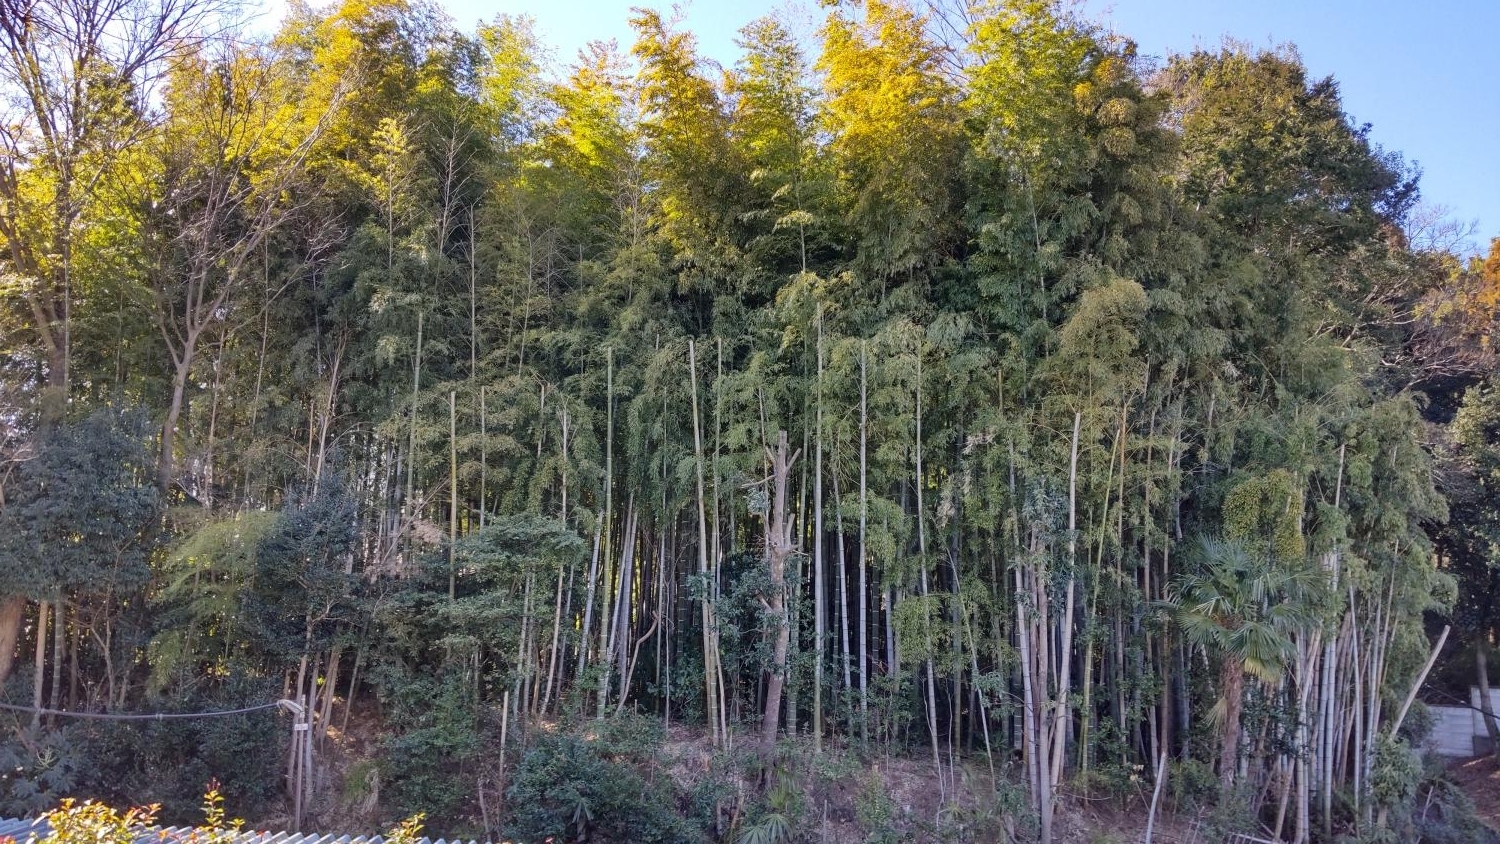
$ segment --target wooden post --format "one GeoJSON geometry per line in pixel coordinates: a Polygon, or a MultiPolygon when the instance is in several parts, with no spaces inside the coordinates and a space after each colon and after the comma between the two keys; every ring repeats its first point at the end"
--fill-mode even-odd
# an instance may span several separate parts
{"type": "Polygon", "coordinates": [[[293,801],[293,831],[301,831],[303,808],[303,763],[304,757],[302,746],[310,733],[310,727],[306,718],[308,711],[303,704],[291,699],[282,699],[277,702],[280,707],[292,714],[293,720],[288,769],[288,789],[293,801]]]}

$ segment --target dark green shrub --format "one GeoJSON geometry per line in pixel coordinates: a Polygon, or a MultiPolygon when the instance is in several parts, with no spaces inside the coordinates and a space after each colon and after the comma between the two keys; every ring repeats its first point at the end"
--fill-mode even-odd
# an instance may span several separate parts
{"type": "Polygon", "coordinates": [[[1197,759],[1190,758],[1169,763],[1166,786],[1171,806],[1178,812],[1190,811],[1211,803],[1218,793],[1219,783],[1210,763],[1197,759]]]}
{"type": "Polygon", "coordinates": [[[420,676],[406,677],[402,683],[390,683],[381,703],[386,704],[388,730],[379,766],[389,814],[402,818],[422,812],[435,823],[451,829],[459,821],[475,795],[477,779],[473,769],[483,753],[478,711],[462,675],[451,671],[435,679],[420,676]]]}
{"type": "Polygon", "coordinates": [[[7,817],[24,817],[33,816],[52,806],[68,795],[77,792],[80,775],[88,766],[89,760],[74,729],[47,730],[27,727],[17,731],[14,737],[0,743],[0,815],[7,817]]]}
{"type": "Polygon", "coordinates": [[[660,718],[629,712],[624,713],[594,723],[594,746],[599,755],[619,761],[637,763],[646,763],[658,754],[666,737],[660,718]]]}
{"type": "Polygon", "coordinates": [[[1478,818],[1473,801],[1459,788],[1446,778],[1441,777],[1428,781],[1421,801],[1422,807],[1414,822],[1414,830],[1423,844],[1495,844],[1500,841],[1500,834],[1489,828],[1478,818]]]}
{"type": "MultiPolygon", "coordinates": [[[[275,709],[229,716],[186,720],[86,721],[61,722],[56,728],[44,728],[0,744],[0,814],[12,816],[32,815],[54,805],[65,796],[82,795],[116,805],[160,804],[160,819],[168,824],[198,823],[205,789],[215,781],[231,814],[257,817],[279,796],[288,729],[283,715],[275,709]]],[[[262,703],[275,695],[270,684],[236,675],[226,679],[221,688],[174,698],[149,701],[142,706],[158,712],[197,712],[230,709],[262,703]]]]}
{"type": "Polygon", "coordinates": [[[523,758],[506,798],[511,814],[507,836],[523,840],[618,842],[622,844],[681,843],[700,839],[674,810],[674,800],[665,799],[667,787],[661,782],[650,785],[630,766],[604,758],[593,744],[572,736],[545,735],[523,758]]]}

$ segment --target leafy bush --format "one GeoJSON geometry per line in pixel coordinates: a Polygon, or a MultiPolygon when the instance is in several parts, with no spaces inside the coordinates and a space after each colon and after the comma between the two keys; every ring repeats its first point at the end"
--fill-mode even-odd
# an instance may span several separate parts
{"type": "MultiPolygon", "coordinates": [[[[81,803],[72,798],[63,798],[56,809],[43,813],[50,833],[35,844],[132,844],[145,838],[145,832],[157,822],[158,805],[131,808],[121,813],[106,803],[87,800],[81,803]]],[[[217,783],[210,783],[201,798],[202,823],[187,836],[188,844],[229,844],[240,834],[244,824],[243,820],[230,820],[224,808],[224,800],[217,783]]]]}
{"type": "Polygon", "coordinates": [[[1373,832],[1376,837],[1394,841],[1414,840],[1415,836],[1411,821],[1414,800],[1423,781],[1423,772],[1420,760],[1403,739],[1381,736],[1376,740],[1370,778],[1370,793],[1378,810],[1379,824],[1373,832]]]}
{"type": "MultiPolygon", "coordinates": [[[[101,729],[90,731],[86,752],[91,763],[78,791],[122,804],[144,800],[160,804],[162,821],[173,823],[192,823],[198,821],[204,793],[213,784],[237,815],[259,816],[279,796],[287,737],[287,723],[276,709],[238,715],[200,719],[135,722],[102,722],[101,729]]],[[[162,711],[192,712],[221,710],[262,703],[276,696],[274,684],[235,675],[219,689],[155,703],[150,707],[162,711]]]]}
{"type": "Polygon", "coordinates": [[[868,831],[865,840],[866,844],[893,844],[902,840],[902,836],[895,830],[896,818],[896,805],[888,794],[884,782],[878,773],[872,771],[865,779],[862,789],[856,799],[856,813],[861,826],[868,831]]]}
{"type": "Polygon", "coordinates": [[[739,793],[740,772],[738,761],[723,751],[714,754],[706,771],[695,778],[690,797],[690,817],[701,829],[709,831],[717,841],[732,822],[732,808],[739,793]]]}
{"type": "Polygon", "coordinates": [[[437,822],[452,826],[474,796],[477,781],[469,771],[482,755],[483,746],[477,709],[461,672],[448,672],[437,678],[411,677],[389,685],[391,692],[381,700],[387,707],[389,733],[385,740],[380,766],[382,783],[387,783],[391,807],[400,817],[424,812],[437,822]]]}
{"type": "Polygon", "coordinates": [[[56,805],[65,795],[76,792],[80,778],[90,763],[86,753],[80,748],[79,730],[70,726],[56,731],[29,727],[17,730],[14,736],[0,744],[0,815],[11,817],[33,816],[50,806],[56,805]]]}
{"type": "Polygon", "coordinates": [[[1013,841],[1031,841],[1039,834],[1039,819],[1032,806],[1024,784],[1008,776],[997,779],[993,813],[1001,819],[1001,825],[1005,832],[1004,839],[996,835],[996,840],[1013,841]]]}
{"type": "Polygon", "coordinates": [[[121,813],[104,804],[91,801],[79,803],[69,797],[62,800],[59,808],[45,814],[45,818],[50,828],[50,834],[41,840],[38,844],[132,844],[155,820],[156,807],[133,808],[121,813]]]}
{"type": "Polygon", "coordinates": [[[767,790],[764,800],[753,807],[737,839],[737,844],[790,844],[794,839],[795,829],[804,810],[802,796],[797,790],[791,778],[784,769],[777,768],[771,771],[772,786],[767,790]]]}
{"type": "Polygon", "coordinates": [[[506,798],[512,814],[507,835],[521,840],[540,840],[614,842],[624,844],[681,843],[700,839],[683,819],[663,804],[660,784],[651,786],[630,766],[604,758],[593,744],[570,735],[547,735],[524,756],[506,798]]]}
{"type": "Polygon", "coordinates": [[[425,814],[417,813],[401,821],[383,836],[386,844],[414,844],[421,839],[425,814]]]}
{"type": "Polygon", "coordinates": [[[629,712],[624,712],[618,715],[595,723],[595,736],[594,747],[599,754],[620,761],[643,763],[648,761],[658,754],[665,739],[665,732],[660,718],[629,712]]]}
{"type": "MultiPolygon", "coordinates": [[[[110,721],[72,721],[51,729],[25,730],[0,745],[0,815],[33,816],[69,795],[84,794],[117,805],[157,803],[164,823],[197,823],[205,788],[215,783],[236,814],[258,816],[278,797],[286,737],[285,723],[274,709],[232,716],[186,720],[110,721]]],[[[265,702],[274,692],[262,682],[236,676],[227,679],[221,689],[144,704],[154,711],[192,712],[228,709],[265,702]]]]}
{"type": "Polygon", "coordinates": [[[1415,832],[1423,844],[1495,844],[1500,841],[1500,834],[1486,826],[1477,816],[1472,800],[1453,783],[1442,777],[1428,782],[1422,810],[1414,820],[1415,832]]]}
{"type": "Polygon", "coordinates": [[[1179,812],[1189,811],[1209,804],[1218,793],[1219,783],[1210,763],[1197,759],[1190,758],[1179,761],[1170,762],[1167,776],[1166,787],[1172,807],[1179,812]]]}

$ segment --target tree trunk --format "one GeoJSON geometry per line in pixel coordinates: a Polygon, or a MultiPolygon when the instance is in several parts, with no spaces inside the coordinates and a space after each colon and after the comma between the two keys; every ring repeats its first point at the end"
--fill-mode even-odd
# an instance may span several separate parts
{"type": "Polygon", "coordinates": [[[816,428],[813,440],[815,452],[815,466],[813,476],[813,589],[815,637],[814,648],[815,654],[812,722],[815,753],[821,753],[823,726],[822,700],[826,629],[825,601],[823,483],[823,426],[822,385],[823,365],[821,309],[818,316],[816,428]]]}
{"type": "Polygon", "coordinates": [[[450,391],[449,396],[450,421],[449,440],[449,454],[450,460],[449,487],[450,497],[448,541],[447,545],[448,577],[448,599],[450,603],[456,601],[456,577],[457,573],[456,548],[458,525],[458,478],[456,444],[456,391],[450,391]]]}
{"type": "Polygon", "coordinates": [[[43,702],[43,692],[49,604],[44,600],[38,603],[37,623],[35,628],[36,634],[32,696],[32,726],[37,726],[40,722],[40,712],[43,702]]]}
{"type": "Polygon", "coordinates": [[[714,746],[720,748],[724,737],[721,732],[719,692],[716,636],[714,632],[715,623],[709,563],[710,541],[707,523],[707,511],[703,441],[696,371],[695,343],[689,339],[690,380],[692,404],[697,505],[699,573],[703,595],[700,603],[704,659],[705,705],[714,746]]]}
{"type": "Polygon", "coordinates": [[[6,682],[14,669],[20,637],[22,632],[27,601],[22,595],[11,595],[0,602],[0,688],[6,682]]]}
{"type": "MultiPolygon", "coordinates": [[[[1029,788],[1038,819],[1040,844],[1051,844],[1053,796],[1048,759],[1050,749],[1046,731],[1047,711],[1046,686],[1047,664],[1043,644],[1048,633],[1045,618],[1041,616],[1042,602],[1036,599],[1045,591],[1045,584],[1038,585],[1044,579],[1038,565],[1018,562],[1014,569],[1017,648],[1020,656],[1023,695],[1022,726],[1023,751],[1029,788]]],[[[1038,544],[1033,536],[1030,549],[1035,552],[1038,544]]],[[[1041,555],[1032,553],[1032,560],[1038,559],[1041,555]]]]}
{"type": "Polygon", "coordinates": [[[597,584],[599,573],[600,551],[604,521],[602,511],[596,519],[596,525],[587,581],[585,606],[580,631],[580,642],[575,677],[582,678],[586,666],[593,626],[593,618],[597,584]]]}
{"type": "Polygon", "coordinates": [[[60,600],[53,607],[53,649],[49,695],[50,708],[57,709],[63,708],[62,670],[65,655],[66,635],[66,601],[60,600]]]}
{"type": "Polygon", "coordinates": [[[191,373],[192,351],[196,338],[190,336],[184,346],[181,360],[174,369],[171,398],[162,428],[157,470],[157,480],[159,489],[165,494],[169,489],[172,480],[176,429],[184,406],[186,385],[191,373]]]}
{"type": "MultiPolygon", "coordinates": [[[[546,684],[543,696],[542,709],[544,714],[549,708],[560,662],[559,653],[560,633],[563,614],[564,596],[564,570],[560,565],[555,596],[553,626],[549,653],[549,664],[546,684]]],[[[561,437],[560,449],[561,455],[559,521],[566,526],[568,519],[568,479],[567,468],[569,433],[569,416],[565,407],[560,415],[561,437]]],[[[567,579],[571,587],[573,570],[571,564],[567,567],[567,579]]]]}
{"type": "Polygon", "coordinates": [[[485,386],[480,386],[478,393],[480,436],[479,446],[480,450],[480,474],[478,494],[478,527],[482,530],[486,526],[487,516],[487,445],[488,437],[487,414],[487,398],[485,386]]]}
{"type": "MultiPolygon", "coordinates": [[[[920,341],[916,358],[914,468],[918,553],[921,560],[920,587],[924,601],[930,597],[926,555],[927,551],[925,526],[923,444],[922,352],[920,341]]],[[[942,765],[938,734],[936,690],[934,660],[936,648],[930,630],[931,616],[924,620],[926,656],[924,662],[925,675],[926,719],[935,772],[938,776],[939,794],[945,798],[948,792],[942,765]]],[[[957,706],[951,719],[957,723],[957,706]]],[[[955,694],[952,701],[957,702],[958,698],[955,694]]]]}
{"type": "Polygon", "coordinates": [[[1479,691],[1481,716],[1491,744],[1491,755],[1500,760],[1500,723],[1497,723],[1493,705],[1487,667],[1487,655],[1488,643],[1481,639],[1476,648],[1476,673],[1479,691]]]}
{"type": "Polygon", "coordinates": [[[837,470],[830,472],[834,498],[835,528],[837,564],[837,579],[840,639],[840,651],[844,699],[847,707],[848,696],[852,693],[853,686],[851,670],[852,660],[850,637],[850,628],[848,588],[847,554],[842,511],[843,502],[837,470]]]}
{"type": "MultiPolygon", "coordinates": [[[[418,406],[420,399],[420,386],[422,363],[423,332],[425,312],[419,311],[417,315],[416,340],[413,362],[413,382],[408,435],[408,446],[406,460],[405,496],[403,506],[409,525],[415,522],[416,511],[415,490],[416,446],[416,437],[418,406]]],[[[410,570],[413,553],[409,536],[406,546],[407,557],[403,561],[404,567],[410,570]]]]}
{"type": "MultiPolygon", "coordinates": [[[[619,566],[618,585],[611,635],[609,639],[608,652],[605,656],[606,670],[603,686],[606,692],[612,674],[620,680],[618,694],[622,702],[628,690],[625,686],[630,637],[632,633],[631,615],[632,611],[631,601],[635,590],[637,539],[640,518],[636,510],[633,492],[627,502],[626,520],[619,566]]],[[[606,695],[602,694],[599,715],[604,716],[603,699],[606,695]]]]}
{"type": "Polygon", "coordinates": [[[1077,552],[1077,530],[1076,511],[1077,489],[1077,467],[1082,413],[1075,412],[1070,453],[1068,508],[1068,558],[1069,568],[1063,616],[1060,620],[1060,640],[1056,663],[1059,674],[1057,682],[1057,696],[1054,704],[1055,714],[1052,755],[1051,786],[1055,789],[1060,785],[1068,730],[1071,721],[1069,697],[1071,687],[1072,647],[1075,607],[1077,552]]]}
{"type": "Polygon", "coordinates": [[[774,745],[779,727],[781,701],[785,678],[790,629],[787,608],[786,562],[796,550],[791,537],[792,525],[787,513],[787,489],[791,467],[798,455],[789,453],[787,432],[781,430],[774,451],[767,448],[772,470],[772,493],[766,523],[766,546],[770,578],[770,586],[767,610],[775,626],[772,659],[764,706],[763,729],[763,742],[768,749],[774,745]]]}
{"type": "Polygon", "coordinates": [[[866,345],[862,340],[860,354],[860,368],[859,477],[860,495],[858,589],[859,608],[858,619],[859,627],[858,638],[860,725],[862,743],[868,743],[868,663],[869,659],[868,644],[868,588],[867,527],[868,511],[867,466],[868,416],[867,364],[866,345]]]}
{"type": "Polygon", "coordinates": [[[1243,698],[1243,681],[1244,677],[1242,665],[1230,655],[1224,655],[1225,663],[1221,670],[1221,685],[1225,701],[1225,715],[1222,730],[1220,754],[1220,777],[1221,787],[1226,796],[1234,784],[1237,772],[1241,726],[1240,720],[1243,698]]]}

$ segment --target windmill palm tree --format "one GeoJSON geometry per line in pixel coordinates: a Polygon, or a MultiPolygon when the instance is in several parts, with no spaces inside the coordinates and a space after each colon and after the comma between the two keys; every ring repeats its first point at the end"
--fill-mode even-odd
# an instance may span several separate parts
{"type": "Polygon", "coordinates": [[[1212,713],[1221,730],[1219,770],[1222,787],[1233,786],[1237,768],[1245,676],[1267,683],[1279,682],[1295,650],[1294,633],[1316,624],[1312,594],[1318,583],[1316,570],[1296,562],[1278,561],[1252,552],[1243,541],[1205,538],[1198,544],[1202,563],[1198,570],[1181,576],[1170,591],[1168,610],[1187,641],[1217,655],[1220,660],[1220,696],[1212,713]]]}

